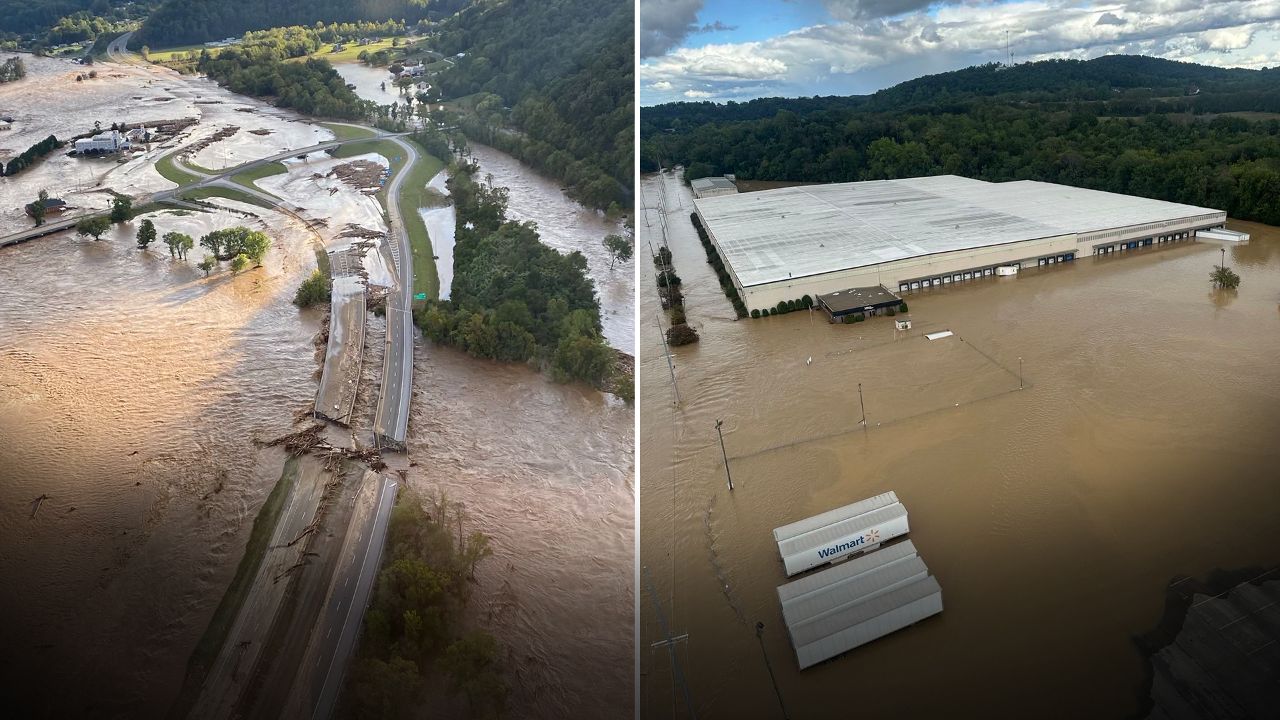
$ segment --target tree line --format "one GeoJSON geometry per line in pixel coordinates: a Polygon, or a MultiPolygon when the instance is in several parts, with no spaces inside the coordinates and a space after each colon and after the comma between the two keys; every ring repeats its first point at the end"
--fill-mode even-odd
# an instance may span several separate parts
{"type": "MultiPolygon", "coordinates": [[[[950,174],[992,181],[1039,180],[1226,210],[1233,217],[1280,225],[1280,120],[1163,113],[1132,117],[1111,115],[1117,106],[1127,110],[1130,100],[1064,103],[1059,89],[1053,101],[1041,104],[1024,95],[975,96],[961,102],[937,97],[946,87],[939,85],[932,101],[906,110],[869,110],[842,104],[820,109],[812,100],[800,104],[804,114],[783,108],[768,117],[693,123],[687,117],[705,118],[716,111],[700,106],[687,113],[670,106],[642,111],[642,169],[653,170],[660,164],[685,164],[687,179],[732,172],[742,179],[839,182],[950,174]]],[[[1189,76],[1199,82],[1195,89],[1220,98],[1233,97],[1232,111],[1254,111],[1262,96],[1254,85],[1261,71],[1198,72],[1182,63],[1155,63],[1151,68],[1169,67],[1180,72],[1167,82],[1179,88],[1189,76]]],[[[1036,77],[1051,78],[1053,69],[1078,66],[1052,61],[1036,77]]],[[[742,108],[725,106],[724,113],[733,118],[742,108]]],[[[909,97],[923,97],[916,87],[909,97]]]]}
{"type": "Polygon", "coordinates": [[[465,0],[167,0],[149,15],[130,43],[140,47],[145,44],[155,48],[191,44],[241,35],[247,31],[286,26],[325,23],[388,22],[388,18],[398,19],[401,26],[429,18],[438,18],[452,13],[465,4],[465,0]]]}
{"type": "Polygon", "coordinates": [[[463,699],[471,717],[492,717],[500,714],[506,703],[507,689],[496,640],[484,630],[462,631],[462,614],[470,598],[471,582],[477,564],[492,554],[487,535],[474,531],[464,536],[461,529],[466,518],[460,504],[449,501],[445,495],[423,497],[408,489],[397,497],[388,528],[384,559],[372,601],[365,617],[359,650],[348,676],[341,703],[354,717],[387,718],[409,717],[421,704],[421,693],[428,685],[428,677],[439,674],[448,678],[451,689],[463,699]]]}
{"type": "Polygon", "coordinates": [[[36,161],[64,145],[53,134],[31,146],[19,155],[11,159],[3,168],[3,176],[13,176],[33,165],[36,161]]]}
{"type": "Polygon", "coordinates": [[[602,388],[613,379],[613,352],[604,341],[594,286],[587,274],[587,261],[577,250],[565,255],[541,243],[536,225],[506,220],[507,189],[475,181],[476,165],[458,165],[447,183],[456,209],[454,275],[450,300],[430,303],[415,313],[415,321],[431,340],[457,347],[472,356],[510,362],[536,362],[560,381],[582,380],[602,388]]]}
{"type": "Polygon", "coordinates": [[[621,208],[630,207],[633,190],[633,6],[611,0],[548,0],[544,2],[471,6],[438,26],[429,43],[447,56],[465,53],[434,78],[445,98],[457,98],[484,92],[500,97],[499,112],[479,113],[462,118],[462,129],[475,140],[499,148],[569,186],[570,192],[587,205],[604,209],[614,202],[621,208]]]}
{"type": "Polygon", "coordinates": [[[325,59],[311,58],[298,62],[284,62],[289,58],[304,57],[319,48],[315,34],[302,28],[283,28],[275,30],[246,34],[243,44],[225,48],[216,55],[204,50],[200,53],[197,68],[236,93],[270,98],[273,104],[317,116],[355,120],[362,119],[369,115],[373,104],[360,99],[325,59]]]}

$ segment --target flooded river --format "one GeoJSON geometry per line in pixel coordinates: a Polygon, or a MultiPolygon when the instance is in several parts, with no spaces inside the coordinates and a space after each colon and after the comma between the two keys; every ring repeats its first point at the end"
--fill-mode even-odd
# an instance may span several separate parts
{"type": "MultiPolygon", "coordinates": [[[[1211,291],[1208,274],[1220,257],[1218,245],[1195,243],[1066,265],[907,297],[914,331],[896,336],[888,319],[838,327],[806,313],[736,322],[688,219],[692,198],[673,176],[643,181],[645,205],[656,208],[665,181],[671,248],[699,343],[674,351],[682,405],[677,407],[654,321],[660,311],[648,257],[641,261],[641,555],[653,592],[641,584],[641,648],[664,639],[658,607],[673,635],[689,634],[675,649],[686,684],[677,683],[666,650],[641,651],[642,709],[646,717],[686,717],[685,688],[700,718],[782,717],[762,655],[766,652],[790,717],[841,717],[849,713],[942,718],[976,706],[992,717],[1125,717],[1136,711],[1145,665],[1130,639],[1159,623],[1166,584],[1177,575],[1205,576],[1211,569],[1271,565],[1279,559],[1280,445],[1280,228],[1233,222],[1254,235],[1251,244],[1227,249],[1226,260],[1243,278],[1239,291],[1211,291]],[[943,614],[801,673],[782,622],[775,588],[786,581],[770,532],[777,526],[892,489],[911,513],[911,538],[943,589],[943,614]],[[713,424],[721,418],[735,489],[730,494],[713,424]],[[950,328],[958,337],[930,343],[918,333],[950,328]],[[863,386],[868,427],[861,429],[858,384],[863,386]],[[764,622],[763,648],[756,639],[755,622],[764,622]]],[[[639,217],[640,249],[658,229],[658,211],[639,217]]]]}
{"type": "MultiPolygon", "coordinates": [[[[257,510],[281,473],[283,453],[255,448],[254,438],[270,439],[290,430],[292,414],[310,404],[315,391],[312,341],[319,315],[299,312],[289,301],[302,275],[315,265],[308,234],[281,218],[265,228],[277,242],[262,268],[233,277],[227,271],[206,279],[193,263],[172,260],[163,246],[141,253],[132,241],[137,221],[118,228],[97,243],[63,234],[0,250],[0,568],[0,644],[6,648],[0,666],[5,707],[17,717],[161,717],[178,690],[189,656],[235,571],[257,510]],[[45,496],[34,516],[32,500],[45,496]]],[[[197,236],[217,228],[256,222],[221,211],[213,214],[150,214],[160,234],[176,230],[197,236]]]]}
{"type": "MultiPolygon", "coordinates": [[[[504,644],[512,689],[509,715],[514,718],[614,718],[626,715],[633,703],[634,409],[613,398],[578,385],[560,385],[528,367],[480,361],[418,338],[415,351],[414,398],[409,427],[409,482],[425,492],[441,489],[463,504],[476,528],[490,536],[495,555],[480,564],[471,620],[492,632],[504,644]]],[[[556,185],[504,153],[482,146],[473,147],[483,175],[492,173],[494,184],[510,188],[509,218],[537,223],[544,242],[562,252],[583,251],[600,298],[605,335],[612,346],[633,352],[633,266],[621,262],[611,271],[601,240],[620,228],[565,196],[556,185]]],[[[365,98],[388,103],[395,95],[381,93],[378,84],[387,74],[355,65],[339,65],[338,69],[365,98]]],[[[452,216],[452,207],[424,212],[440,262],[442,294],[452,273],[444,265],[446,243],[436,237],[452,216]]],[[[443,192],[443,177],[437,174],[429,186],[443,192]]]]}

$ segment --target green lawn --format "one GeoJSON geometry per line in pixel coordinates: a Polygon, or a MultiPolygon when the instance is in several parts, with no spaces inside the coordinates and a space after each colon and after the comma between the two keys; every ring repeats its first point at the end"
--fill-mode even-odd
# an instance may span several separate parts
{"type": "Polygon", "coordinates": [[[181,186],[189,185],[200,180],[201,178],[179,167],[179,163],[176,162],[176,156],[183,150],[179,149],[164,156],[157,161],[155,165],[156,170],[165,178],[181,186]]]}
{"type": "Polygon", "coordinates": [[[277,209],[274,206],[252,195],[235,189],[215,186],[196,189],[183,193],[180,199],[191,200],[201,200],[213,197],[218,197],[243,202],[271,210],[277,209]]]}
{"type": "Polygon", "coordinates": [[[369,128],[339,123],[327,123],[323,122],[318,124],[334,133],[337,140],[345,140],[363,138],[370,138],[375,136],[376,132],[369,128]]]}
{"type": "Polygon", "coordinates": [[[427,193],[426,185],[432,177],[444,168],[444,162],[428,153],[418,145],[419,160],[411,170],[401,187],[399,201],[412,247],[414,274],[414,293],[425,293],[428,299],[439,299],[439,276],[429,235],[418,209],[438,206],[437,196],[427,193]]]}
{"type": "Polygon", "coordinates": [[[178,60],[185,60],[187,52],[194,51],[198,54],[203,50],[208,49],[211,55],[217,55],[221,50],[221,48],[207,48],[201,44],[182,46],[160,50],[149,50],[147,57],[148,61],[160,63],[172,62],[178,60]]]}
{"type": "MultiPolygon", "coordinates": [[[[344,50],[336,53],[332,52],[333,44],[324,44],[318,52],[314,53],[309,57],[326,59],[332,63],[345,62],[357,62],[359,53],[366,51],[371,54],[380,50],[392,50],[392,37],[362,46],[354,43],[347,44],[344,50]]],[[[404,48],[405,43],[404,38],[400,38],[400,45],[398,49],[404,48]]]]}
{"type": "Polygon", "coordinates": [[[265,192],[255,185],[256,181],[263,178],[286,173],[287,167],[278,161],[253,168],[236,174],[231,177],[232,182],[257,190],[261,192],[265,192]]]}

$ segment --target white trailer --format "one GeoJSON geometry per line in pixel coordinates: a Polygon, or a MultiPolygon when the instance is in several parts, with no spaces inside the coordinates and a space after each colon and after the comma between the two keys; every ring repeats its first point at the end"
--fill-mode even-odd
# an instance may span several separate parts
{"type": "Polygon", "coordinates": [[[800,669],[805,669],[939,613],[943,610],[940,586],[934,577],[927,576],[864,600],[843,606],[790,630],[800,669]]]}
{"type": "Polygon", "coordinates": [[[890,492],[775,529],[774,536],[788,577],[824,564],[852,555],[875,549],[883,542],[905,534],[909,531],[907,512],[894,493],[890,492]]]}

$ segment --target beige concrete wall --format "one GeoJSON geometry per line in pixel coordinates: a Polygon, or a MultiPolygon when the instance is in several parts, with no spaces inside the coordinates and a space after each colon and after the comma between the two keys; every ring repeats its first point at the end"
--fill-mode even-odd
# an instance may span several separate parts
{"type": "Polygon", "coordinates": [[[774,307],[781,301],[797,299],[807,294],[812,296],[850,288],[882,285],[894,293],[898,291],[899,282],[929,276],[949,275],[966,270],[1022,261],[1032,260],[1041,256],[1077,251],[1076,235],[1072,234],[1036,240],[938,254],[889,262],[866,267],[783,281],[747,288],[738,288],[748,310],[774,307]]]}

